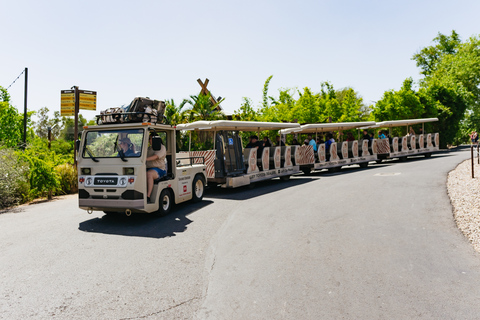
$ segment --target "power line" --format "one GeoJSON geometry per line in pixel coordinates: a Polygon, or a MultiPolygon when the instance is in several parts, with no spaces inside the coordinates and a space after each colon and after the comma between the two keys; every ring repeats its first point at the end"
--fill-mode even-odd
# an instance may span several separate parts
{"type": "Polygon", "coordinates": [[[20,77],[25,71],[25,68],[16,79],[10,84],[6,90],[8,91],[8,90],[20,77]]]}

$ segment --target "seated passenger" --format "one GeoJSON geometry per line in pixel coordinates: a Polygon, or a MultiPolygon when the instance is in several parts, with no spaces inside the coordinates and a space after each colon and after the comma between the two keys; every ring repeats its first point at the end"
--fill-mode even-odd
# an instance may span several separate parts
{"type": "Polygon", "coordinates": [[[149,145],[147,151],[146,165],[147,171],[147,202],[151,203],[155,201],[151,201],[150,196],[153,190],[154,180],[158,179],[166,175],[166,165],[165,167],[166,149],[162,143],[161,149],[156,151],[152,149],[152,139],[155,134],[150,134],[149,139],[149,145]]]}
{"type": "Polygon", "coordinates": [[[385,135],[383,130],[380,130],[379,133],[378,137],[380,138],[378,139],[386,139],[387,137],[385,135]]]}
{"type": "Polygon", "coordinates": [[[299,145],[301,144],[297,141],[298,140],[294,138],[292,141],[292,145],[299,145]]]}
{"type": "Polygon", "coordinates": [[[350,132],[348,132],[347,135],[347,140],[345,141],[350,142],[355,140],[352,133],[350,132]]]}
{"type": "Polygon", "coordinates": [[[277,135],[276,138],[276,145],[274,146],[285,146],[285,143],[279,138],[281,137],[277,135]]]}
{"type": "Polygon", "coordinates": [[[271,147],[272,145],[271,141],[270,140],[267,136],[264,136],[263,141],[263,147],[271,147]]]}
{"type": "Polygon", "coordinates": [[[317,148],[316,141],[313,139],[311,134],[308,135],[309,145],[312,145],[314,152],[318,151],[317,150],[317,148]]]}
{"type": "Polygon", "coordinates": [[[134,145],[132,144],[130,139],[128,138],[122,138],[119,143],[120,149],[118,153],[118,156],[124,155],[122,156],[126,157],[131,156],[135,156],[136,154],[134,145]]]}
{"type": "Polygon", "coordinates": [[[371,140],[371,139],[370,135],[369,135],[367,130],[363,130],[363,140],[371,140]]]}
{"type": "Polygon", "coordinates": [[[259,141],[258,140],[258,136],[254,135],[250,137],[251,141],[249,144],[247,144],[246,148],[256,148],[257,150],[257,158],[261,158],[263,149],[263,143],[259,141]]]}
{"type": "Polygon", "coordinates": [[[330,148],[331,144],[335,142],[334,138],[333,140],[333,135],[332,133],[328,133],[326,136],[327,141],[325,142],[325,146],[326,160],[329,161],[330,159],[330,148]]]}

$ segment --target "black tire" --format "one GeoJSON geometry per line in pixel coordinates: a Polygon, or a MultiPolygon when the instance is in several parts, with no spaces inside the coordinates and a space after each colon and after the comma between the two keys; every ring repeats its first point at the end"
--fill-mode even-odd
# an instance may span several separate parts
{"type": "Polygon", "coordinates": [[[359,164],[360,168],[367,168],[369,163],[370,162],[364,162],[359,164]]]}
{"type": "Polygon", "coordinates": [[[204,195],[205,187],[205,182],[202,176],[200,175],[196,175],[193,181],[192,188],[192,201],[194,202],[198,202],[202,201],[204,195]]]}
{"type": "Polygon", "coordinates": [[[119,216],[120,214],[120,212],[112,211],[102,211],[106,214],[105,215],[110,217],[119,216]]]}
{"type": "Polygon", "coordinates": [[[378,164],[382,163],[383,160],[381,159],[377,159],[379,160],[376,160],[377,165],[378,164]]]}
{"type": "Polygon", "coordinates": [[[167,189],[163,189],[160,195],[159,200],[159,209],[154,213],[158,216],[165,216],[169,214],[171,210],[173,203],[172,193],[167,189]]]}
{"type": "Polygon", "coordinates": [[[432,153],[427,153],[423,156],[425,156],[425,158],[430,158],[432,155],[432,153]]]}
{"type": "Polygon", "coordinates": [[[399,158],[400,162],[406,162],[407,161],[407,157],[405,156],[406,157],[401,157],[399,158]]]}
{"type": "Polygon", "coordinates": [[[301,168],[301,170],[305,175],[309,175],[311,172],[311,168],[301,168]]]}
{"type": "Polygon", "coordinates": [[[280,180],[283,181],[289,181],[291,176],[289,175],[285,175],[287,176],[280,176],[280,180]]]}

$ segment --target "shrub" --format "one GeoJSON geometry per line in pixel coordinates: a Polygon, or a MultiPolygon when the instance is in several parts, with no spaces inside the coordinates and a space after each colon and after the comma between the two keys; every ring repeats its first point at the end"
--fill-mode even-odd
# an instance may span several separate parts
{"type": "Polygon", "coordinates": [[[28,178],[29,167],[27,163],[19,159],[19,158],[12,149],[4,148],[6,149],[0,149],[0,208],[4,208],[19,204],[28,200],[29,190],[29,183],[28,178]]]}
{"type": "Polygon", "coordinates": [[[58,188],[59,184],[56,173],[54,169],[54,164],[45,154],[33,155],[31,151],[27,150],[24,152],[19,152],[17,153],[20,157],[29,163],[30,170],[28,175],[30,186],[29,197],[34,198],[39,197],[43,197],[48,195],[50,191],[55,192],[58,188]]]}
{"type": "Polygon", "coordinates": [[[55,166],[55,172],[56,172],[59,184],[56,194],[67,194],[74,193],[78,191],[77,178],[77,169],[72,165],[67,163],[65,164],[55,166]]]}

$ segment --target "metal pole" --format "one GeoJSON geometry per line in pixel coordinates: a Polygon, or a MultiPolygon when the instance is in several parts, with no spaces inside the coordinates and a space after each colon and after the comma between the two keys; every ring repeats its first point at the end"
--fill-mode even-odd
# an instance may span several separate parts
{"type": "Polygon", "coordinates": [[[27,100],[28,82],[28,68],[25,68],[25,79],[24,98],[24,123],[23,142],[23,149],[25,149],[26,145],[26,136],[27,118],[27,100]]]}
{"type": "Polygon", "coordinates": [[[480,164],[480,152],[478,142],[477,144],[477,156],[478,164],[480,164]]]}
{"type": "MultiPolygon", "coordinates": [[[[78,122],[79,102],[79,97],[78,86],[74,86],[75,94],[75,111],[74,130],[74,141],[75,145],[78,138],[78,122]]],[[[77,151],[75,147],[74,149],[74,163],[75,167],[77,163],[77,151]]]]}
{"type": "Polygon", "coordinates": [[[473,144],[471,147],[471,159],[472,175],[472,180],[474,177],[474,164],[473,149],[473,144]]]}

